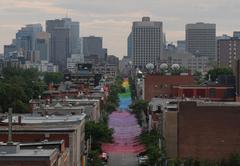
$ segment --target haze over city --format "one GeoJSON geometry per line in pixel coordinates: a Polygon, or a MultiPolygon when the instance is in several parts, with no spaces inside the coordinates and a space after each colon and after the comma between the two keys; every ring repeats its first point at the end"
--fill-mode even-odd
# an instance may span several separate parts
{"type": "Polygon", "coordinates": [[[26,24],[36,23],[40,23],[45,27],[45,20],[65,17],[68,16],[75,20],[80,22],[80,35],[85,36],[94,35],[103,37],[104,48],[105,47],[109,49],[109,53],[121,57],[127,55],[127,46],[126,42],[128,34],[131,30],[132,22],[140,20],[142,16],[150,16],[152,21],[162,21],[167,40],[169,42],[174,42],[178,40],[185,39],[185,24],[189,23],[202,22],[217,23],[217,35],[226,34],[232,35],[232,31],[239,30],[239,13],[240,1],[234,0],[184,0],[180,1],[148,0],[123,0],[119,1],[107,0],[80,0],[82,1],[74,0],[20,0],[7,0],[9,1],[0,0],[0,53],[3,53],[3,44],[10,44],[17,31],[26,24]]]}

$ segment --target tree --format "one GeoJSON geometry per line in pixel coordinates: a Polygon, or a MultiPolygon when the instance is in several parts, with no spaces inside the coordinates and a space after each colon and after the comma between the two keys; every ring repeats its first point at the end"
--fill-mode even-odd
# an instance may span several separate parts
{"type": "Polygon", "coordinates": [[[64,77],[63,73],[57,72],[47,72],[43,74],[45,83],[48,85],[50,83],[58,84],[59,83],[63,81],[64,77]]]}
{"type": "Polygon", "coordinates": [[[145,132],[140,135],[140,142],[144,145],[145,145],[146,150],[145,152],[148,157],[147,165],[155,165],[159,160],[162,154],[162,152],[159,146],[159,141],[160,135],[157,131],[153,130],[150,132],[145,132]]]}
{"type": "Polygon", "coordinates": [[[9,68],[4,68],[2,72],[3,78],[1,79],[0,86],[0,103],[1,111],[4,112],[8,111],[8,107],[12,107],[14,112],[22,113],[27,111],[29,100],[33,98],[38,98],[38,96],[42,94],[46,87],[46,84],[39,78],[40,74],[36,69],[27,69],[13,68],[7,67],[9,68]]]}
{"type": "Polygon", "coordinates": [[[108,102],[107,102],[105,106],[105,110],[107,113],[111,113],[115,111],[117,107],[114,103],[108,102]]]}
{"type": "Polygon", "coordinates": [[[207,80],[208,80],[210,76],[211,80],[212,81],[216,81],[218,77],[218,76],[225,75],[231,75],[229,76],[233,75],[233,73],[232,69],[228,68],[215,68],[213,69],[208,71],[208,72],[205,78],[207,80]]]}
{"type": "Polygon", "coordinates": [[[129,84],[131,92],[131,97],[133,101],[135,99],[137,95],[135,81],[132,77],[129,77],[128,80],[129,80],[129,84]]]}
{"type": "Polygon", "coordinates": [[[108,124],[102,123],[97,123],[90,121],[85,123],[85,138],[88,139],[91,137],[92,141],[92,149],[95,150],[99,150],[100,152],[100,147],[101,143],[105,143],[112,142],[112,139],[113,129],[109,129],[107,125],[108,124]]]}
{"type": "Polygon", "coordinates": [[[20,112],[18,113],[25,112],[26,112],[27,107],[26,103],[28,102],[27,99],[27,97],[23,89],[16,84],[14,84],[2,83],[1,81],[0,86],[0,106],[2,110],[2,112],[7,112],[8,110],[8,108],[12,107],[15,113],[16,112],[20,112]]]}
{"type": "Polygon", "coordinates": [[[133,111],[133,112],[135,115],[138,121],[139,125],[142,125],[143,119],[144,121],[143,117],[145,112],[148,108],[149,103],[147,101],[143,100],[139,100],[134,103],[135,104],[130,105],[130,107],[133,111]]]}

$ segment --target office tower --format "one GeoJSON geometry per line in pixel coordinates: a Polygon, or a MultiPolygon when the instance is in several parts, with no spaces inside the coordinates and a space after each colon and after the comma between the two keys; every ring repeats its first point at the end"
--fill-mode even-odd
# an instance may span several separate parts
{"type": "Polygon", "coordinates": [[[224,39],[218,40],[217,45],[217,55],[218,65],[221,67],[228,67],[232,68],[234,66],[234,62],[238,59],[240,59],[240,39],[238,38],[230,38],[228,39],[224,39]]]}
{"type": "Polygon", "coordinates": [[[186,49],[186,41],[184,40],[181,40],[177,41],[177,49],[180,51],[185,51],[186,49]]]}
{"type": "Polygon", "coordinates": [[[8,45],[4,45],[4,58],[10,58],[11,53],[15,52],[16,50],[17,52],[17,48],[16,45],[12,44],[8,45]]]}
{"type": "Polygon", "coordinates": [[[51,38],[49,33],[45,32],[40,32],[36,34],[35,45],[35,50],[39,51],[40,56],[40,60],[42,60],[49,61],[50,49],[50,40],[51,38]]]}
{"type": "Polygon", "coordinates": [[[70,51],[71,53],[76,52],[74,53],[79,53],[77,49],[78,47],[78,43],[80,35],[78,34],[80,33],[79,22],[72,21],[71,18],[65,18],[61,19],[63,20],[65,25],[64,25],[65,27],[70,29],[70,49],[71,49],[70,51]]]}
{"type": "Polygon", "coordinates": [[[46,23],[46,31],[51,34],[51,39],[50,46],[51,44],[50,55],[50,62],[54,64],[54,65],[58,65],[59,69],[59,71],[64,71],[67,67],[67,58],[71,56],[70,49],[70,27],[69,27],[64,19],[57,19],[55,20],[47,20],[46,23]]]}
{"type": "Polygon", "coordinates": [[[51,50],[50,61],[55,64],[60,65],[59,68],[60,72],[61,71],[65,69],[67,64],[67,59],[69,56],[70,58],[72,53],[78,53],[79,48],[78,43],[79,45],[79,22],[74,22],[69,18],[65,18],[61,19],[51,20],[46,21],[46,31],[51,34],[51,50]],[[60,48],[59,47],[59,46],[63,46],[63,43],[65,43],[64,47],[60,48]],[[59,59],[64,60],[64,62],[60,62],[59,59]],[[60,32],[61,30],[63,33],[62,35],[60,32]],[[53,36],[55,35],[61,35],[59,36],[53,36]],[[57,40],[65,40],[63,41],[59,41],[57,40]],[[62,49],[62,52],[58,51],[62,49]],[[61,64],[56,63],[57,61],[61,64]]]}
{"type": "Polygon", "coordinates": [[[187,51],[197,56],[205,56],[209,58],[209,60],[215,60],[216,58],[216,24],[198,23],[194,24],[187,24],[186,27],[186,51],[187,51]]]}
{"type": "Polygon", "coordinates": [[[132,30],[133,50],[133,63],[134,67],[138,67],[142,69],[144,69],[146,65],[146,64],[151,63],[157,66],[159,60],[162,53],[163,45],[163,37],[162,22],[156,21],[150,21],[150,17],[144,17],[143,16],[142,21],[133,22],[132,30]]]}
{"type": "Polygon", "coordinates": [[[18,50],[22,50],[22,51],[26,52],[30,50],[34,50],[35,48],[35,41],[36,33],[41,32],[42,32],[42,28],[41,24],[30,24],[23,27],[16,33],[16,45],[18,50]]]}
{"type": "Polygon", "coordinates": [[[238,38],[240,39],[240,31],[234,31],[233,33],[233,37],[238,38]]]}
{"type": "Polygon", "coordinates": [[[67,59],[70,55],[69,54],[70,47],[69,49],[69,42],[70,38],[69,37],[69,33],[70,33],[68,28],[60,27],[58,27],[54,29],[54,30],[51,34],[51,41],[52,41],[51,45],[52,51],[51,62],[52,62],[57,65],[58,65],[59,69],[59,71],[64,71],[67,67],[67,59]]]}
{"type": "Polygon", "coordinates": [[[133,48],[132,44],[133,46],[132,41],[132,32],[131,32],[128,37],[128,45],[127,49],[128,47],[128,52],[127,56],[130,57],[132,57],[133,48]]]}
{"type": "Polygon", "coordinates": [[[103,64],[106,60],[106,58],[107,50],[103,48],[103,41],[102,37],[88,36],[90,37],[83,37],[83,53],[85,57],[96,56],[98,57],[99,61],[99,62],[103,62],[103,64]]]}

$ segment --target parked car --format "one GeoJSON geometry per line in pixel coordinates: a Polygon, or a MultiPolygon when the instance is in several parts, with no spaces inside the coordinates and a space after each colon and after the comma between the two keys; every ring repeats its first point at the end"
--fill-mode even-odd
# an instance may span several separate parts
{"type": "Polygon", "coordinates": [[[141,165],[146,163],[148,159],[148,156],[144,155],[146,156],[138,156],[138,164],[140,164],[141,165]]]}

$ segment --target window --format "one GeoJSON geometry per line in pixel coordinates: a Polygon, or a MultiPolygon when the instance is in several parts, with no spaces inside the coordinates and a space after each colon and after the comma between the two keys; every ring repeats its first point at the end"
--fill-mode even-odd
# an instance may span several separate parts
{"type": "Polygon", "coordinates": [[[216,89],[212,88],[209,90],[209,97],[215,97],[216,95],[216,89]]]}

